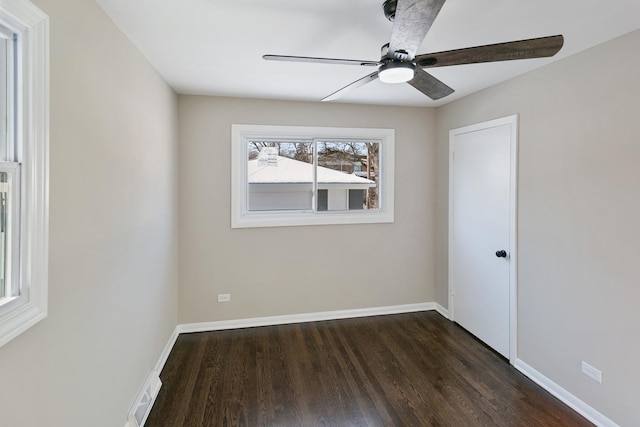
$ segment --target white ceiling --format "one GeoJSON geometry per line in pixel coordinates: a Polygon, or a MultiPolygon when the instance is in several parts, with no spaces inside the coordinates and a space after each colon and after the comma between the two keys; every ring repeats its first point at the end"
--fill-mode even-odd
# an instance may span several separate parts
{"type": "MultiPolygon", "coordinates": [[[[316,101],[372,71],[370,67],[264,61],[262,54],[272,54],[379,60],[381,46],[389,41],[392,25],[384,16],[380,0],[96,0],[167,81],[178,93],[260,98],[316,101]]],[[[559,34],[565,35],[565,45],[558,55],[549,59],[538,59],[437,68],[428,71],[457,91],[436,103],[407,84],[391,85],[376,81],[351,92],[337,102],[417,106],[438,106],[634,30],[640,27],[640,0],[447,0],[418,53],[424,53],[559,34]]]]}

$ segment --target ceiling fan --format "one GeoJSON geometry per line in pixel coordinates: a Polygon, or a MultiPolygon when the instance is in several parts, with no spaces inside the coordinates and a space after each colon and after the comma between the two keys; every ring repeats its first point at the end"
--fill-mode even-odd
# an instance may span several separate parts
{"type": "Polygon", "coordinates": [[[564,37],[559,35],[500,43],[425,54],[415,55],[417,51],[446,0],[387,0],[382,4],[385,15],[393,24],[390,42],[384,45],[381,50],[381,59],[377,61],[281,55],[262,55],[265,60],[330,64],[354,65],[374,67],[378,67],[376,71],[342,88],[321,100],[328,101],[337,99],[347,93],[377,79],[387,83],[399,83],[406,82],[432,99],[437,100],[449,95],[455,91],[423,69],[429,68],[478,63],[548,57],[555,55],[563,47],[564,37]]]}

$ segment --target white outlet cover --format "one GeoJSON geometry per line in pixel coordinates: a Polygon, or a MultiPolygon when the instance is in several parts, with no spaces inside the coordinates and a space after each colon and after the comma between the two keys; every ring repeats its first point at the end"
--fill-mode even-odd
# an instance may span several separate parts
{"type": "Polygon", "coordinates": [[[581,369],[582,373],[583,373],[599,383],[602,383],[602,372],[596,368],[583,361],[582,360],[581,369]]]}
{"type": "Polygon", "coordinates": [[[218,302],[227,302],[231,300],[230,295],[231,294],[218,294],[218,302]]]}

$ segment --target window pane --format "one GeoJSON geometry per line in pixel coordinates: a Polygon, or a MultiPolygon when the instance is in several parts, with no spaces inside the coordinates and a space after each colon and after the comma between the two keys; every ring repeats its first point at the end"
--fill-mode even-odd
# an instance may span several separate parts
{"type": "Polygon", "coordinates": [[[330,211],[379,209],[378,183],[379,167],[379,142],[362,142],[324,141],[317,143],[318,157],[318,200],[326,199],[326,210],[330,211]],[[326,196],[320,192],[327,192],[326,196]]]}
{"type": "Polygon", "coordinates": [[[317,211],[327,211],[328,209],[328,191],[323,189],[319,189],[318,191],[317,204],[317,211]]]}
{"type": "Polygon", "coordinates": [[[313,165],[313,142],[294,142],[260,141],[255,140],[248,143],[248,193],[248,211],[263,211],[310,210],[314,207],[312,201],[314,172],[313,165]]]}
{"type": "Polygon", "coordinates": [[[8,214],[7,216],[8,209],[9,191],[8,174],[5,172],[0,172],[0,300],[5,297],[9,296],[9,286],[7,282],[8,277],[7,266],[7,255],[8,233],[8,214]]]}
{"type": "Polygon", "coordinates": [[[9,77],[10,73],[8,69],[10,62],[9,54],[11,49],[10,48],[9,41],[3,33],[3,27],[0,26],[0,119],[0,161],[7,160],[7,143],[8,127],[10,120],[8,116],[9,92],[9,77]]]}

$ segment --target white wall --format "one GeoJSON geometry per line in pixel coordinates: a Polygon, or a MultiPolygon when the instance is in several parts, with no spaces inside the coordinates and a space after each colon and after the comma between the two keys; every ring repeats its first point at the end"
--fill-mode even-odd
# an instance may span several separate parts
{"type": "Polygon", "coordinates": [[[190,96],[179,96],[180,150],[180,253],[179,257],[180,295],[179,321],[185,323],[427,302],[434,300],[434,212],[435,205],[434,110],[428,109],[310,103],[190,96]],[[395,224],[386,224],[230,229],[230,130],[233,124],[254,124],[396,128],[395,224]],[[231,293],[231,302],[222,304],[216,302],[218,293],[231,293]]]}
{"type": "Polygon", "coordinates": [[[640,317],[637,309],[640,298],[640,265],[638,261],[640,202],[638,184],[640,180],[640,77],[640,30],[623,37],[440,108],[437,113],[438,217],[438,301],[446,306],[448,134],[450,129],[516,113],[520,114],[519,197],[518,354],[522,360],[620,425],[631,426],[640,424],[638,405],[640,397],[640,317]],[[579,372],[581,359],[604,371],[604,381],[600,385],[579,372]]]}
{"type": "Polygon", "coordinates": [[[177,101],[174,93],[92,0],[35,0],[36,4],[51,18],[51,114],[49,315],[46,319],[0,349],[0,425],[15,427],[110,427],[123,426],[127,411],[149,372],[153,368],[177,321],[177,101]]]}

